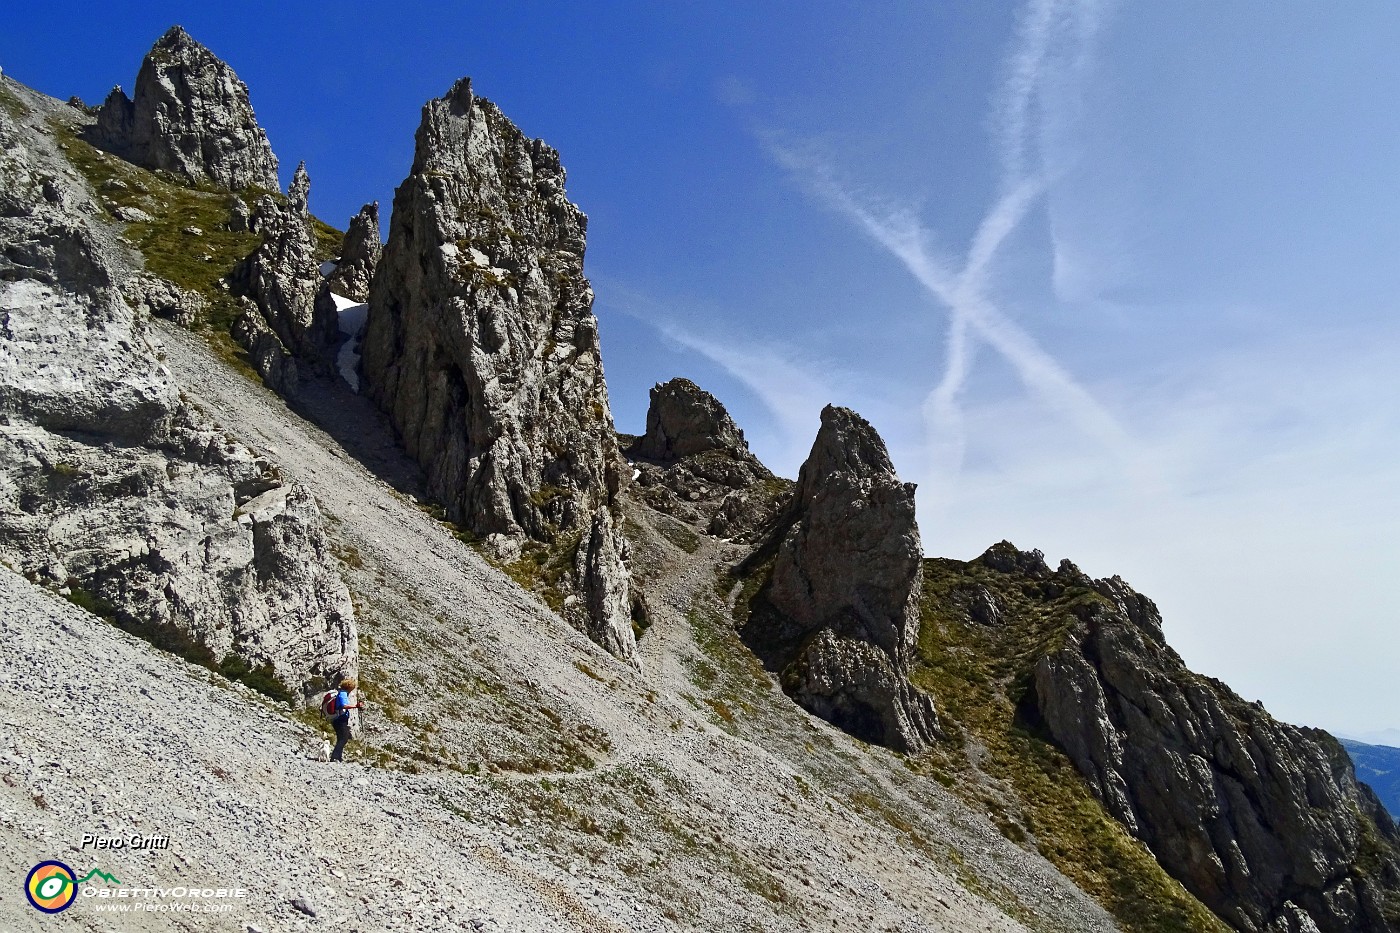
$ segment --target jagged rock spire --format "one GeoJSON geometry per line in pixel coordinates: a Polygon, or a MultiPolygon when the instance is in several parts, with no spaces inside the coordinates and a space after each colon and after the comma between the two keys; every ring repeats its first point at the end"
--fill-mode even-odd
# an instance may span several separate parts
{"type": "Polygon", "coordinates": [[[289,398],[298,395],[303,368],[316,366],[338,336],[336,309],[324,286],[315,256],[315,243],[308,206],[310,182],[304,163],[299,164],[289,188],[285,206],[266,196],[260,200],[252,221],[264,238],[258,248],[235,268],[229,277],[234,294],[244,300],[245,309],[233,328],[233,335],[249,352],[251,361],[270,387],[289,398]]]}
{"type": "Polygon", "coordinates": [[[490,102],[473,94],[469,79],[462,79],[443,97],[426,103],[417,136],[412,172],[396,192],[388,241],[372,283],[361,362],[368,393],[389,414],[409,452],[423,465],[431,494],[445,505],[451,517],[484,535],[502,555],[541,545],[573,571],[558,578],[563,591],[574,590],[561,606],[565,617],[615,654],[630,658],[634,649],[623,540],[609,512],[620,484],[620,465],[600,356],[592,290],[583,273],[586,217],[564,194],[565,175],[555,149],[527,137],[490,102]]]}
{"type": "Polygon", "coordinates": [[[250,104],[247,87],[225,63],[176,24],[158,40],[143,61],[136,82],[134,100],[115,87],[97,113],[97,123],[89,132],[90,142],[144,168],[174,172],[195,183],[211,183],[237,191],[254,185],[273,192],[279,188],[277,160],[250,104]]]}
{"type": "Polygon", "coordinates": [[[330,291],[361,302],[368,301],[370,283],[383,251],[379,225],[379,204],[375,201],[362,207],[350,221],[344,237],[339,258],[328,280],[330,291]]]}
{"type": "Polygon", "coordinates": [[[914,506],[914,485],[899,481],[882,440],[869,423],[849,409],[828,406],[821,412],[821,426],[809,457],[803,465],[786,514],[769,542],[756,553],[773,556],[773,571],[740,634],[770,668],[779,671],[785,691],[808,710],[866,740],[908,751],[922,750],[939,732],[932,700],[908,682],[911,649],[918,637],[922,552],[914,506]]]}

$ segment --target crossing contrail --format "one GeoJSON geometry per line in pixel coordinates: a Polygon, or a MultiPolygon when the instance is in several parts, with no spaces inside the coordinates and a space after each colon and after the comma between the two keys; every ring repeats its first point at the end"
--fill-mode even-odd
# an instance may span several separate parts
{"type": "Polygon", "coordinates": [[[1132,459],[1134,444],[1115,418],[1026,331],[1005,315],[988,294],[988,277],[1001,246],[1018,230],[1049,184],[1037,140],[1047,104],[1044,91],[1048,73],[1061,60],[1082,71],[1087,42],[1097,28],[1098,4],[1089,0],[1032,0],[1020,13],[1006,77],[995,105],[997,157],[1002,166],[997,198],[979,223],[960,269],[955,270],[931,249],[929,233],[910,211],[874,204],[857,190],[839,182],[828,164],[770,134],[760,134],[771,155],[815,194],[891,253],[949,313],[945,368],[941,379],[924,399],[923,411],[935,472],[950,477],[959,472],[966,442],[960,396],[975,362],[974,336],[995,350],[1010,363],[1026,388],[1092,438],[1123,458],[1132,459]]]}

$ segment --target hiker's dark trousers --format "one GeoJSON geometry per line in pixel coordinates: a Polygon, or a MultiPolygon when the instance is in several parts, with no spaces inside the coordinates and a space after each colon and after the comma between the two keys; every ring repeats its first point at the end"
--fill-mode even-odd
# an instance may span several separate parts
{"type": "Polygon", "coordinates": [[[332,721],[337,737],[337,741],[330,757],[330,761],[342,761],[344,748],[351,737],[351,732],[348,714],[336,718],[332,721]]]}

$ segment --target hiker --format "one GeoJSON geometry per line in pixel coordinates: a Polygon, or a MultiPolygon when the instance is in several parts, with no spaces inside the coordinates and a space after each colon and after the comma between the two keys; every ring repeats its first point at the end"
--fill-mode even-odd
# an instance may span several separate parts
{"type": "Polygon", "coordinates": [[[337,737],[337,741],[330,757],[330,761],[343,761],[344,747],[351,737],[350,711],[363,708],[363,702],[351,703],[351,695],[358,685],[352,677],[340,680],[338,693],[334,696],[332,723],[337,737]]]}

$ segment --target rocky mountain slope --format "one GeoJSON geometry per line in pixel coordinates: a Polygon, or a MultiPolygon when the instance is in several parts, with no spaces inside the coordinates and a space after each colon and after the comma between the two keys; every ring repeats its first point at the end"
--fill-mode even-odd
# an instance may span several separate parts
{"type": "MultiPolygon", "coordinates": [[[[946,930],[1388,930],[1396,927],[1397,831],[1327,735],[1285,726],[1182,665],[1166,645],[1154,606],[1117,579],[1096,580],[1003,543],[973,562],[924,559],[912,501],[874,427],[849,410],[829,406],[796,485],[771,475],[717,399],[685,379],[655,387],[644,436],[614,435],[583,258],[586,217],[565,197],[558,153],[525,135],[464,81],[424,108],[412,170],[398,192],[382,258],[376,208],[361,210],[344,239],[311,216],[305,166],[278,195],[274,160],[234,72],[176,27],[146,57],[134,102],[116,95],[95,115],[0,78],[0,560],[0,631],[13,650],[0,659],[0,865],[16,880],[43,857],[88,867],[81,832],[163,832],[171,849],[104,853],[100,865],[127,884],[239,884],[248,890],[225,915],[104,915],[87,899],[66,916],[91,929],[946,930]],[[346,765],[319,762],[325,727],[304,702],[335,673],[360,670],[370,704],[346,765]],[[369,302],[359,394],[329,364],[349,335],[339,311],[363,293],[369,302]]],[[[44,921],[24,903],[0,897],[0,925],[29,930],[44,921]]]]}
{"type": "Polygon", "coordinates": [[[99,614],[211,666],[297,696],[320,689],[326,678],[357,668],[356,627],[349,594],[329,553],[320,511],[309,489],[284,479],[276,464],[227,434],[188,401],[164,364],[148,320],[132,310],[122,291],[151,295],[149,280],[138,275],[138,259],[113,230],[104,207],[68,161],[54,134],[74,112],[8,82],[0,119],[0,239],[5,245],[0,261],[0,498],[0,557],[31,580],[55,587],[99,614]]]}

